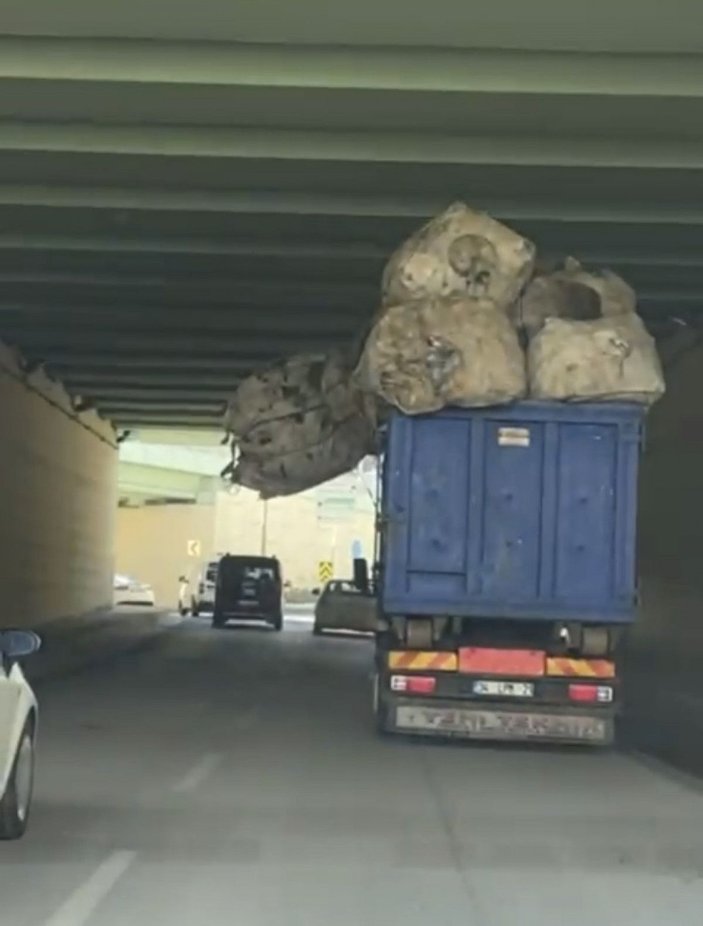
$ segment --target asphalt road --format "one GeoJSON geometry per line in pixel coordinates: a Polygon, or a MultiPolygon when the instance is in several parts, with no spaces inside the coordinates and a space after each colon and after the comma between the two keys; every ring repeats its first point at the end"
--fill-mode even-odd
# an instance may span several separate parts
{"type": "Polygon", "coordinates": [[[703,920],[703,796],[696,786],[629,755],[548,749],[465,747],[376,739],[369,717],[370,644],[358,639],[312,638],[309,626],[296,620],[281,634],[250,629],[215,631],[195,620],[166,630],[148,649],[92,670],[43,684],[39,778],[30,832],[21,843],[0,845],[0,925],[5,926],[403,926],[532,926],[616,926],[694,926],[703,920]]]}

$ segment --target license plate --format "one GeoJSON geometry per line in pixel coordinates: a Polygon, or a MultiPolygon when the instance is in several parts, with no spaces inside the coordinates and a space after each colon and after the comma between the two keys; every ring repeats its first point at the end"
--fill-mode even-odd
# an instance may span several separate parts
{"type": "Polygon", "coordinates": [[[482,680],[478,680],[473,683],[472,689],[474,694],[482,696],[497,696],[521,698],[530,698],[534,696],[534,687],[533,683],[521,682],[482,680]]]}
{"type": "Polygon", "coordinates": [[[483,711],[461,708],[435,708],[410,705],[401,705],[396,708],[396,725],[399,730],[421,731],[449,735],[460,735],[472,738],[495,739],[547,739],[592,742],[606,742],[609,738],[609,726],[605,719],[564,715],[553,715],[536,713],[483,711]]]}

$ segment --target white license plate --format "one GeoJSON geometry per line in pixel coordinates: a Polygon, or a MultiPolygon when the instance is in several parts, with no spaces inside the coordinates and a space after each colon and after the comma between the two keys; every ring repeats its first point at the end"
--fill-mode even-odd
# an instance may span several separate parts
{"type": "Polygon", "coordinates": [[[534,684],[525,682],[500,681],[490,680],[478,680],[473,682],[473,693],[480,696],[497,696],[521,698],[530,698],[534,696],[534,684]]]}
{"type": "Polygon", "coordinates": [[[547,739],[592,742],[606,742],[609,738],[609,728],[606,721],[598,718],[554,714],[483,711],[464,708],[434,708],[410,705],[401,705],[396,708],[396,725],[399,730],[422,731],[448,735],[461,735],[474,738],[495,739],[547,739]]]}

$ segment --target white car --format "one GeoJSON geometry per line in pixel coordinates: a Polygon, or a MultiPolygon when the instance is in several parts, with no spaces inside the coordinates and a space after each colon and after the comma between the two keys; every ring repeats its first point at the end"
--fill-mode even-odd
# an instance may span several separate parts
{"type": "Polygon", "coordinates": [[[127,576],[117,574],[114,576],[113,589],[113,604],[115,607],[123,605],[128,605],[152,607],[155,606],[155,596],[152,586],[127,576]]]}
{"type": "Polygon", "coordinates": [[[318,635],[327,630],[349,631],[371,633],[376,631],[378,624],[376,600],[374,596],[362,594],[350,581],[335,579],[327,583],[321,593],[315,607],[313,633],[318,635]]]}
{"type": "Polygon", "coordinates": [[[25,832],[29,817],[33,789],[35,744],[37,725],[37,700],[20,667],[18,660],[36,652],[42,643],[37,635],[28,631],[16,630],[0,631],[0,839],[8,840],[20,838],[25,832]]]}
{"type": "Polygon", "coordinates": [[[179,581],[179,612],[183,617],[189,613],[196,617],[205,612],[214,613],[215,589],[219,559],[203,562],[190,576],[182,575],[179,581]]]}

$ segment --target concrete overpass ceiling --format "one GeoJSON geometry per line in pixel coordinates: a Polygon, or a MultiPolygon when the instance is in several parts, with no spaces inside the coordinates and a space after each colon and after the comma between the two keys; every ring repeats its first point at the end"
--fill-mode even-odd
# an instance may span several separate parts
{"type": "Polygon", "coordinates": [[[695,319],[703,293],[703,7],[687,0],[633,4],[596,2],[579,8],[545,0],[524,5],[503,0],[483,9],[444,0],[427,9],[362,1],[343,14],[323,0],[274,7],[271,2],[161,2],[138,6],[0,2],[0,333],[122,426],[179,425],[214,426],[227,393],[257,364],[297,350],[325,348],[353,337],[374,310],[382,263],[398,241],[431,214],[458,197],[490,211],[532,237],[546,255],[569,255],[619,270],[639,289],[643,311],[654,331],[664,331],[671,316],[695,319]]]}

